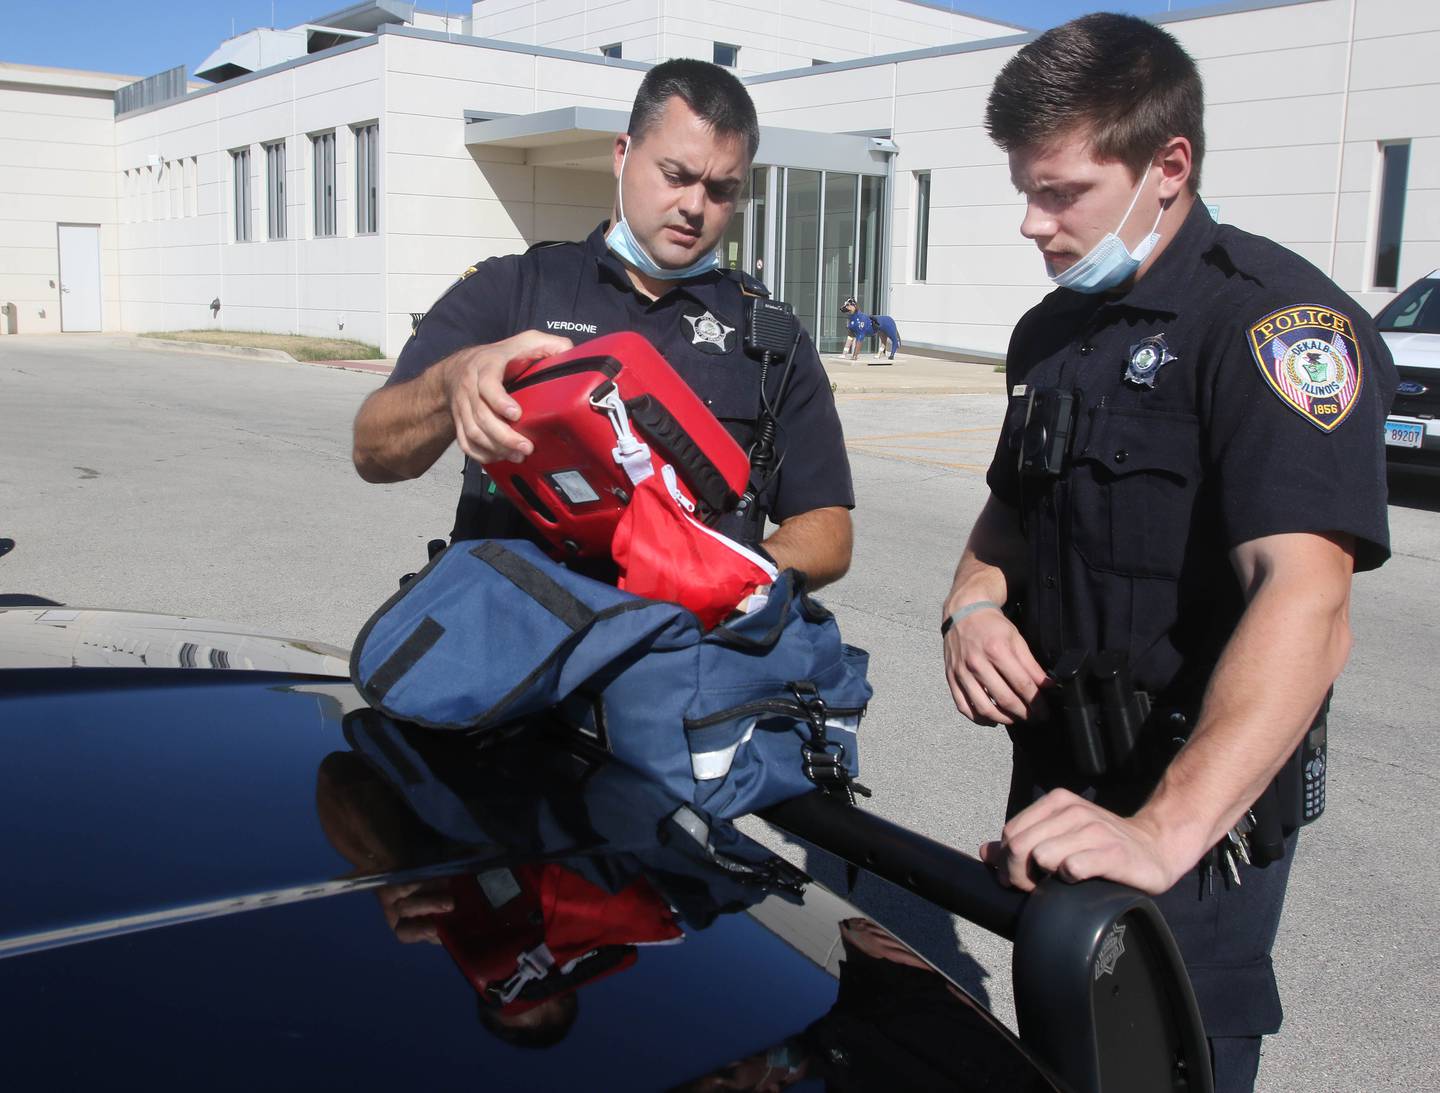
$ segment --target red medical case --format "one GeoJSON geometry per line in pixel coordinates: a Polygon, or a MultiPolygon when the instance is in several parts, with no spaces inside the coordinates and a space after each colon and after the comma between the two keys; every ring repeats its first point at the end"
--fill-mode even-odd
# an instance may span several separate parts
{"type": "Polygon", "coordinates": [[[646,463],[658,474],[663,463],[672,465],[699,518],[707,523],[735,508],[748,483],[749,458],[714,415],[645,338],[630,332],[596,338],[562,354],[512,366],[506,376],[506,388],[523,410],[516,429],[534,444],[534,451],[522,463],[498,462],[486,465],[486,471],[555,549],[557,557],[609,557],[614,530],[646,463]]]}

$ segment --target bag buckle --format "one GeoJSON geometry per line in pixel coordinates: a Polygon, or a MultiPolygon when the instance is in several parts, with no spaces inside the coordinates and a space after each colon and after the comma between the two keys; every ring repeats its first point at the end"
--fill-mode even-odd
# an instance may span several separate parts
{"type": "Polygon", "coordinates": [[[590,406],[597,411],[606,415],[617,438],[617,445],[612,451],[612,457],[626,472],[633,485],[637,486],[653,473],[650,448],[636,437],[632,431],[627,410],[617,387],[612,381],[596,389],[588,399],[590,406]]]}
{"type": "Polygon", "coordinates": [[[854,806],[856,793],[868,798],[872,795],[870,790],[854,780],[845,765],[846,749],[842,743],[828,739],[826,735],[827,705],[811,681],[795,681],[788,685],[803,710],[811,732],[810,739],[801,743],[802,769],[807,778],[826,794],[842,794],[850,804],[854,806]]]}

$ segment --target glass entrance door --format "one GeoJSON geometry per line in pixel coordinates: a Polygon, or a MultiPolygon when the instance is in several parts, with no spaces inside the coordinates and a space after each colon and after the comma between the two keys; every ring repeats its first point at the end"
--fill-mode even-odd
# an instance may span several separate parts
{"type": "Polygon", "coordinates": [[[856,237],[859,175],[826,172],[825,176],[821,262],[820,312],[817,325],[812,327],[820,353],[837,353],[842,349],[846,335],[846,317],[840,314],[840,305],[855,292],[856,266],[856,237]]]}
{"type": "Polygon", "coordinates": [[[876,314],[883,308],[885,181],[884,177],[777,167],[756,167],[752,173],[748,198],[738,210],[720,246],[726,264],[736,264],[760,278],[778,299],[790,304],[823,353],[839,353],[846,337],[846,320],[839,310],[846,297],[855,296],[861,308],[876,314]]]}

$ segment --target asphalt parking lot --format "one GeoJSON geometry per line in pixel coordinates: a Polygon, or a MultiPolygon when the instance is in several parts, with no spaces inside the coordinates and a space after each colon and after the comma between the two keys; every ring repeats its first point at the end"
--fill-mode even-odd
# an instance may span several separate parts
{"type": "MultiPolygon", "coordinates": [[[[345,646],[403,573],[423,563],[425,540],[448,532],[459,481],[459,459],[452,452],[421,481],[388,486],[365,485],[350,467],[349,422],[362,399],[382,381],[377,375],[278,362],[128,349],[104,338],[5,338],[0,346],[0,593],[30,593],[78,606],[131,608],[221,619],[345,646]]],[[[1437,1003],[1437,785],[1440,751],[1433,728],[1440,699],[1434,620],[1440,617],[1440,478],[1405,478],[1392,483],[1392,561],[1357,580],[1353,620],[1357,645],[1336,694],[1330,741],[1329,811],[1304,835],[1275,960],[1288,1012],[1284,1031],[1268,1043],[1261,1090],[1433,1089],[1440,1081],[1434,1050],[1437,1003]]],[[[840,394],[857,490],[856,553],[851,575],[825,594],[849,641],[870,649],[876,695],[863,737],[864,774],[877,812],[968,851],[995,832],[1003,803],[1008,746],[1001,732],[971,727],[956,715],[940,675],[937,609],[965,534],[979,508],[1002,395],[840,394]]],[[[1011,1019],[1007,947],[867,878],[854,898],[1011,1019]]],[[[832,862],[808,862],[831,884],[840,877],[832,862]]]]}

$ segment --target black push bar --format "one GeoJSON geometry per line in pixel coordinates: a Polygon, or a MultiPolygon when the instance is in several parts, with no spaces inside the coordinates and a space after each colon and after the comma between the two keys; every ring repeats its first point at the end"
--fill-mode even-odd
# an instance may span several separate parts
{"type": "Polygon", "coordinates": [[[980,860],[835,798],[817,792],[776,805],[759,814],[766,821],[1014,943],[1012,970],[1017,1021],[1023,1041],[1069,1086],[1080,1093],[1211,1093],[1213,1086],[1208,1045],[1193,990],[1174,939],[1153,901],[1137,891],[1104,880],[1070,884],[1050,877],[1028,896],[1002,887],[980,860]]]}

